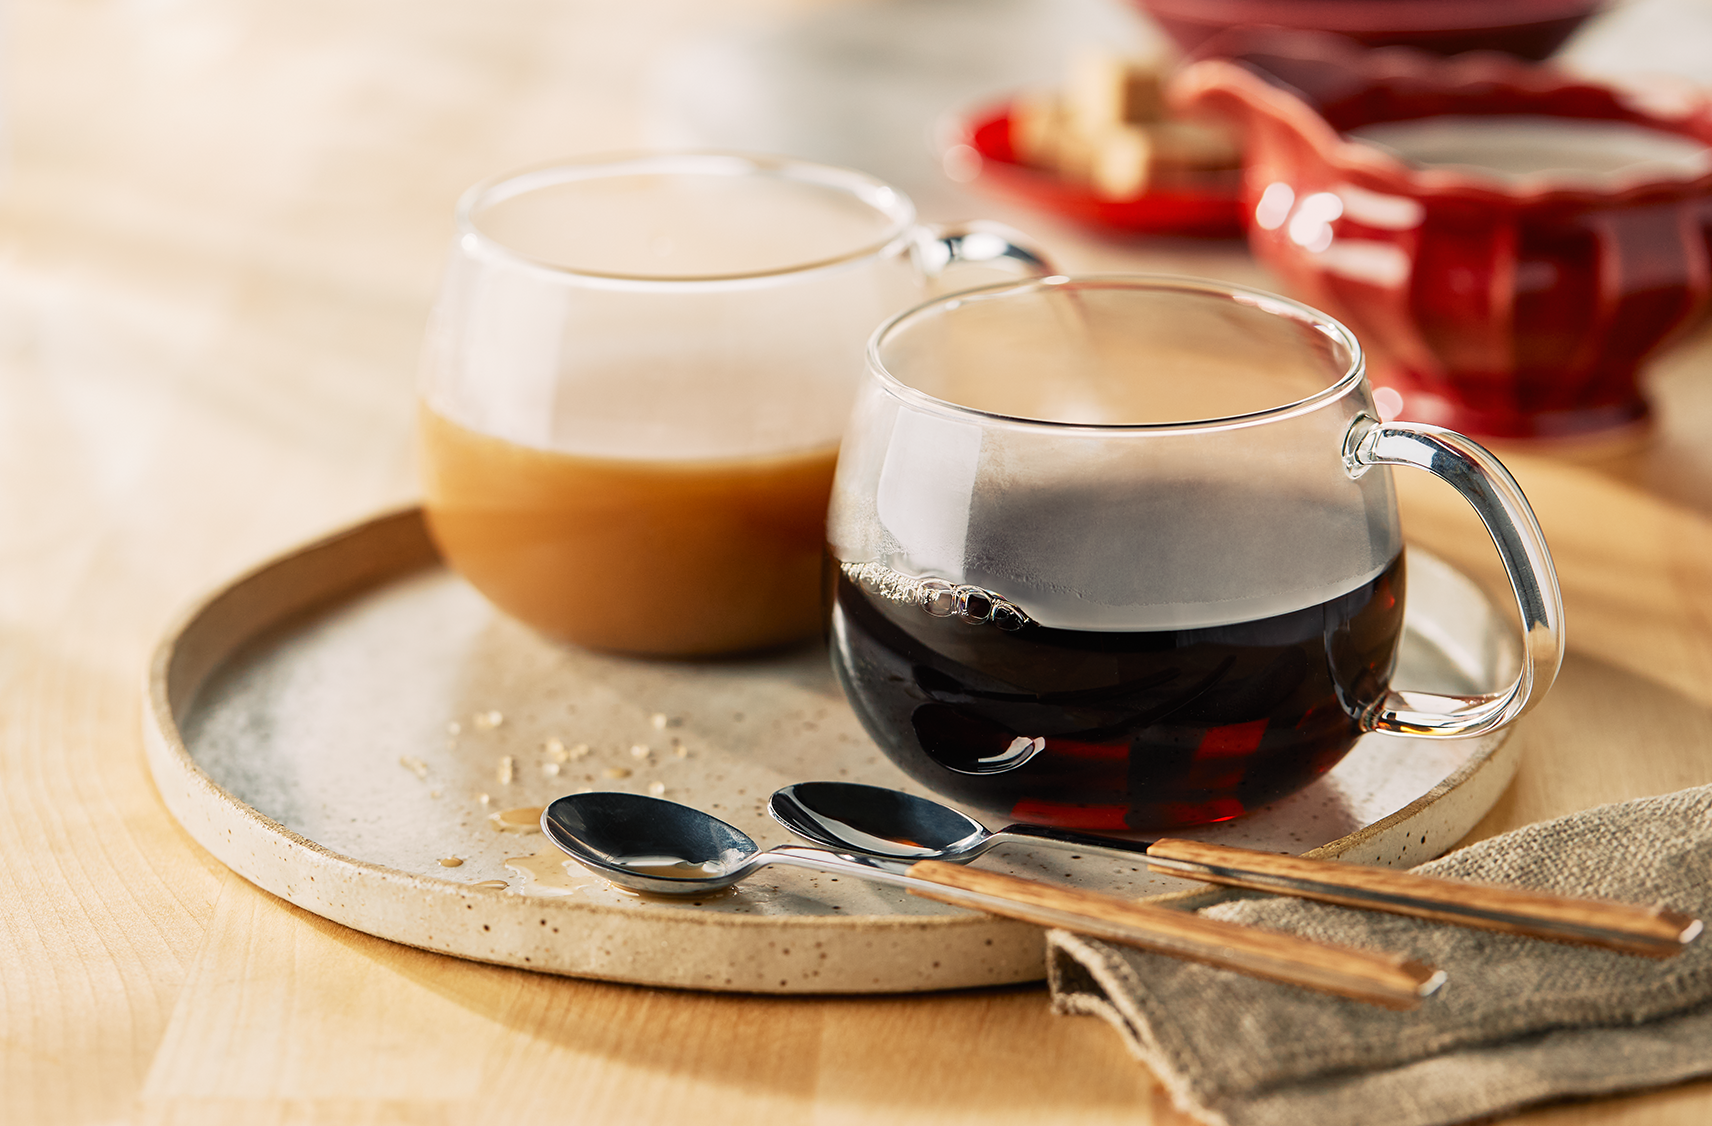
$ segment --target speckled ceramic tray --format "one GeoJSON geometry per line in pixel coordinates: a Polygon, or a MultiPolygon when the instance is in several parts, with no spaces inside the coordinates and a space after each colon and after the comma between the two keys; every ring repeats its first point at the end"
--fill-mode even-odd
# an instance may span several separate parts
{"type": "MultiPolygon", "coordinates": [[[[496,611],[441,565],[416,509],[380,517],[284,556],[235,581],[192,609],[160,643],[150,669],[144,731],[153,775],[171,812],[204,847],[248,880],[304,909],[377,936],[448,954],[537,970],[654,985],[767,992],[900,992],[1021,982],[1044,974],[1039,929],[912,898],[897,891],[792,869],[766,869],[736,891],[695,903],[646,899],[613,889],[566,862],[533,828],[540,805],[583,787],[649,791],[715,812],[769,846],[786,838],[763,811],[770,792],[788,781],[843,777],[920,791],[877,752],[843,701],[818,646],[757,659],[694,663],[653,662],[598,655],[544,640],[496,611]]],[[[1495,801],[1516,767],[1501,735],[1434,743],[1370,735],[1312,788],[1236,822],[1184,834],[1252,847],[1409,865],[1437,854],[1461,837],[1495,801]]],[[[1438,560],[1412,551],[1401,683],[1424,689],[1467,691],[1494,687],[1515,659],[1504,621],[1471,583],[1438,560]]],[[[1135,896],[1165,895],[1199,886],[1148,874],[1141,864],[1066,860],[1064,854],[1008,847],[981,864],[1135,896]]]]}

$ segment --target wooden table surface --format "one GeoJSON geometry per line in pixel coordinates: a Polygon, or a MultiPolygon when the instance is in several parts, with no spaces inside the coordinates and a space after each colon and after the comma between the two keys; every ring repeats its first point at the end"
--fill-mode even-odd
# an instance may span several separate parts
{"type": "MultiPolygon", "coordinates": [[[[146,654],[173,614],[200,591],[292,544],[415,495],[409,428],[415,359],[460,189],[487,174],[547,158],[649,142],[657,69],[675,47],[833,7],[799,0],[460,3],[455,0],[17,0],[9,6],[4,107],[9,161],[0,188],[0,1123],[787,1122],[1182,1123],[1157,1084],[1098,1020],[1053,1017],[1041,987],[916,997],[778,999],[679,993],[568,980],[464,962],[385,943],[301,912],[255,889],[200,851],[166,814],[142,765],[138,698],[146,654]]],[[[1700,332],[1656,365],[1657,427],[1643,441],[1557,456],[1505,451],[1537,507],[1563,573],[1571,653],[1555,692],[1518,730],[1526,751],[1518,778],[1476,836],[1614,799],[1669,791],[1712,779],[1712,453],[1697,431],[1712,423],[1712,338],[1700,332]]],[[[1100,243],[1049,222],[1016,214],[1072,268],[1145,267],[1260,278],[1240,247],[1100,243]]],[[[1404,480],[1409,535],[1489,582],[1498,574],[1484,536],[1446,488],[1404,480]]],[[[1530,1113],[1528,1123],[1698,1123],[1712,1120],[1712,1082],[1530,1113]]]]}

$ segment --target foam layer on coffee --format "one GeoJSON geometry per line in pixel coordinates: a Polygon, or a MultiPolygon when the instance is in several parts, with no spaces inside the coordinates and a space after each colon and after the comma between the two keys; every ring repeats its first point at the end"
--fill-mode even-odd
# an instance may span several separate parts
{"type": "Polygon", "coordinates": [[[1648,175],[1687,180],[1712,171],[1712,154],[1704,144],[1690,137],[1625,122],[1561,118],[1536,115],[1461,116],[1445,115],[1406,121],[1377,123],[1350,130],[1348,136],[1384,149],[1419,167],[1464,169],[1512,181],[1538,176],[1577,178],[1648,175]]]}

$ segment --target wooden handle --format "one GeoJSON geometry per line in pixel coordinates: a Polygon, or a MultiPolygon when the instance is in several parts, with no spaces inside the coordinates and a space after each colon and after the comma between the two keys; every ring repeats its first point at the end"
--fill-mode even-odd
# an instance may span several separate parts
{"type": "Polygon", "coordinates": [[[911,886],[911,894],[1086,934],[1259,977],[1299,985],[1395,1009],[1412,1009],[1441,985],[1445,976],[1431,967],[1392,954],[1323,944],[1281,932],[1252,928],[1081,889],[1043,883],[931,859],[913,864],[908,875],[946,889],[943,893],[911,886]]]}
{"type": "Polygon", "coordinates": [[[1557,895],[1490,884],[1425,876],[1402,870],[1285,855],[1179,839],[1161,839],[1146,851],[1152,869],[1219,884],[1249,888],[1487,929],[1596,946],[1656,957],[1674,955],[1700,935],[1701,920],[1660,907],[1557,895]]]}

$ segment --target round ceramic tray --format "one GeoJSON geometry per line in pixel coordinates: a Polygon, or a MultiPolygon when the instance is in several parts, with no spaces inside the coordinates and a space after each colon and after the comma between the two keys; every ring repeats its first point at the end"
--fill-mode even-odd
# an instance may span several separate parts
{"type": "MultiPolygon", "coordinates": [[[[614,889],[572,865],[534,829],[540,805],[582,787],[652,792],[715,812],[769,846],[787,837],[764,813],[769,793],[788,782],[841,777],[920,791],[876,751],[841,698],[818,645],[756,659],[693,663],[626,660],[547,641],[498,613],[440,563],[416,509],[377,518],[277,559],[209,596],[162,639],[150,668],[144,733],[152,772],[169,809],[199,843],[249,881],[311,912],[378,936],[448,954],[555,973],[665,986],[768,992],[902,992],[1032,981],[1044,975],[1041,930],[913,898],[894,890],[792,869],[766,869],[733,892],[693,902],[642,898],[614,889]]],[[[1449,848],[1489,809],[1513,774],[1516,755],[1501,736],[1431,743],[1370,735],[1314,787],[1238,821],[1181,835],[1267,849],[1409,865],[1449,848]]],[[[1415,550],[1409,559],[1409,603],[1399,684],[1448,692],[1489,689],[1515,661],[1504,621],[1472,584],[1443,563],[1415,550]]],[[[1140,863],[1066,859],[1066,854],[1006,847],[981,865],[1138,897],[1174,894],[1196,885],[1148,874],[1140,863]]]]}

